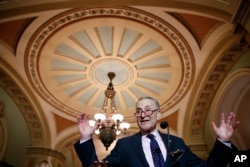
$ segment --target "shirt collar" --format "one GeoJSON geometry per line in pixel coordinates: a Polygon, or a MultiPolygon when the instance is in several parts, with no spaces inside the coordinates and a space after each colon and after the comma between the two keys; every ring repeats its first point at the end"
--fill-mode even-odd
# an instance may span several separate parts
{"type": "Polygon", "coordinates": [[[147,137],[148,134],[153,134],[156,138],[160,138],[160,135],[157,129],[154,130],[150,133],[146,134],[142,136],[143,138],[147,137]]]}

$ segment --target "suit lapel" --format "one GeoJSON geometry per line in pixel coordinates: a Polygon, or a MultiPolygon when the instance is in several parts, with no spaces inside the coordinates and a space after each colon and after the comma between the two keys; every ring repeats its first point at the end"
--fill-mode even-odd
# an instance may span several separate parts
{"type": "Polygon", "coordinates": [[[149,164],[148,164],[146,159],[145,156],[142,146],[142,142],[141,135],[142,134],[138,133],[134,135],[132,140],[134,141],[132,143],[131,141],[133,149],[138,157],[138,158],[141,162],[142,165],[143,163],[143,167],[149,167],[149,164]]]}
{"type": "MultiPolygon", "coordinates": [[[[167,151],[167,155],[166,159],[165,166],[170,166],[171,163],[172,165],[172,160],[173,162],[171,155],[170,157],[171,148],[168,148],[168,135],[160,132],[159,130],[159,133],[165,146],[167,151]]],[[[171,143],[171,139],[169,142],[171,143]]]]}

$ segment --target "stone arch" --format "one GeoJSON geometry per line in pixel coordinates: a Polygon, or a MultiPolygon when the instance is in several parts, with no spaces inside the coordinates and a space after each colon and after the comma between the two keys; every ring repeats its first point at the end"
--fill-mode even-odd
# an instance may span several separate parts
{"type": "Polygon", "coordinates": [[[48,125],[42,123],[42,122],[46,122],[45,117],[41,111],[42,109],[29,86],[25,84],[25,83],[22,79],[12,67],[2,59],[1,58],[0,69],[0,85],[12,99],[21,113],[26,123],[29,132],[30,146],[36,145],[49,146],[50,144],[50,138],[49,129],[48,125]]]}

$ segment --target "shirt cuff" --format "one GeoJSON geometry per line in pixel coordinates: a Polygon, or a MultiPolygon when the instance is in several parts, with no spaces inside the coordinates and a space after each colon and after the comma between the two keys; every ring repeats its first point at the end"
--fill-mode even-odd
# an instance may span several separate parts
{"type": "Polygon", "coordinates": [[[79,143],[81,144],[91,139],[92,138],[89,138],[85,139],[80,139],[79,143]]]}
{"type": "Polygon", "coordinates": [[[228,147],[233,148],[231,146],[231,142],[229,141],[222,141],[222,140],[218,138],[218,140],[228,147]]]}

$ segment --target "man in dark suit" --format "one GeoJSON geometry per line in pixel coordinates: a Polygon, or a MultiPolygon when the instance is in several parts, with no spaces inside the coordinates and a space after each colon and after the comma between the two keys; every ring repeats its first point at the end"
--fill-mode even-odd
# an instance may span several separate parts
{"type": "MultiPolygon", "coordinates": [[[[172,135],[164,134],[158,131],[156,127],[157,123],[161,116],[159,104],[157,100],[150,97],[144,97],[139,99],[136,105],[136,110],[135,115],[137,119],[137,123],[140,129],[140,132],[131,136],[122,138],[118,140],[114,148],[108,156],[103,160],[108,162],[108,166],[113,167],[174,167],[178,166],[183,167],[223,167],[227,165],[235,151],[234,146],[229,142],[234,130],[240,122],[235,120],[235,114],[231,113],[226,120],[223,113],[221,116],[220,126],[218,128],[213,121],[212,124],[214,131],[218,137],[210,154],[207,160],[203,161],[193,153],[189,149],[181,138],[172,135]],[[153,151],[151,147],[152,145],[156,146],[153,151]],[[154,161],[155,153],[158,158],[154,161]],[[147,134],[152,134],[151,137],[147,134]]],[[[95,148],[91,135],[93,134],[96,127],[90,126],[88,121],[89,119],[87,114],[82,114],[78,119],[78,128],[82,138],[74,145],[76,152],[82,163],[83,167],[89,167],[93,165],[94,161],[98,160],[96,155],[95,148]]]]}

